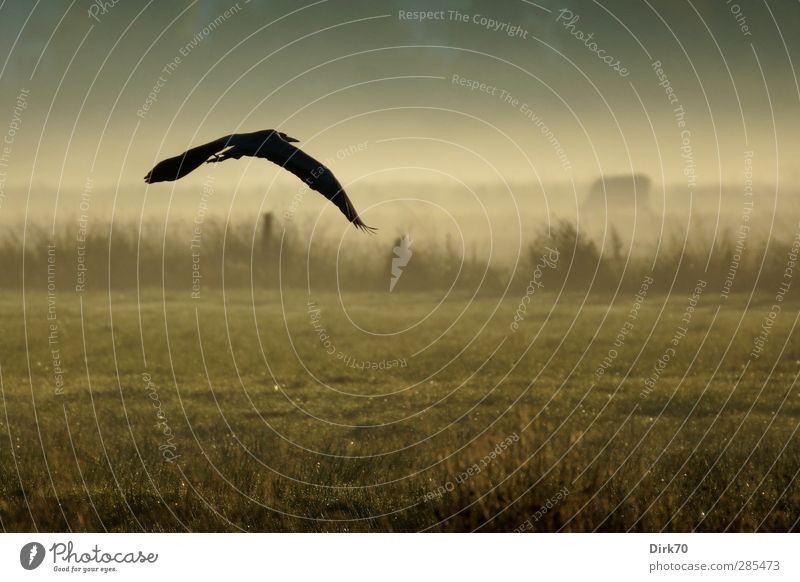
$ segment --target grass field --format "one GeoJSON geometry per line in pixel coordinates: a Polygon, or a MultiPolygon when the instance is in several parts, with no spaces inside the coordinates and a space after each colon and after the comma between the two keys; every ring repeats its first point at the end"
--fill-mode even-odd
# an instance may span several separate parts
{"type": "Polygon", "coordinates": [[[2,396],[0,415],[0,525],[6,531],[473,531],[754,531],[797,531],[800,514],[800,393],[796,385],[800,356],[796,327],[799,303],[789,294],[772,322],[758,358],[750,355],[775,298],[768,294],[722,298],[709,283],[685,322],[693,289],[648,295],[634,312],[635,298],[537,292],[514,332],[511,326],[524,289],[502,299],[429,293],[321,294],[206,290],[194,301],[184,292],[92,293],[59,292],[53,296],[7,292],[0,296],[2,396]]]}

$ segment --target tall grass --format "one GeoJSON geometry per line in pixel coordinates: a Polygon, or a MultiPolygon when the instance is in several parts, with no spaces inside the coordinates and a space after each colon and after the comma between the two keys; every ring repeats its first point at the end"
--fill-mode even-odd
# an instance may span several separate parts
{"type": "MultiPolygon", "coordinates": [[[[194,224],[126,223],[92,227],[84,243],[78,240],[75,224],[58,226],[54,231],[41,227],[28,227],[25,237],[10,229],[0,241],[0,289],[20,289],[24,281],[28,289],[42,288],[47,284],[49,259],[54,264],[59,288],[72,286],[78,278],[78,252],[84,253],[87,270],[87,290],[147,288],[191,289],[193,276],[200,272],[203,288],[306,288],[311,285],[320,290],[386,291],[395,246],[380,238],[341,241],[323,236],[311,237],[299,228],[274,229],[268,219],[258,226],[206,219],[193,243],[194,224]]],[[[652,275],[662,290],[701,278],[722,284],[729,279],[731,291],[774,290],[781,282],[796,240],[788,236],[773,238],[751,236],[742,241],[732,229],[724,230],[713,240],[703,228],[687,234],[675,230],[660,242],[628,249],[617,231],[612,228],[604,239],[593,238],[569,221],[559,221],[549,228],[533,232],[522,261],[513,268],[510,259],[489,261],[473,246],[464,250],[448,240],[438,245],[424,244],[415,248],[396,292],[462,289],[490,294],[503,292],[511,282],[526,282],[542,255],[556,249],[561,260],[548,276],[549,287],[604,292],[635,289],[645,274],[652,275]]]]}

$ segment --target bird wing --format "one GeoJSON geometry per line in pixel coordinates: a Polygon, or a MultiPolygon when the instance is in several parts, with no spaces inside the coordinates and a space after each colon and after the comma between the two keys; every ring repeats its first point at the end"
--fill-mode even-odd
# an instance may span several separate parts
{"type": "Polygon", "coordinates": [[[350,222],[359,229],[373,233],[375,229],[364,224],[342,186],[330,170],[323,164],[288,142],[281,140],[267,140],[255,154],[259,157],[263,157],[284,168],[298,177],[312,189],[320,193],[337,206],[350,222]]]}
{"type": "Polygon", "coordinates": [[[149,183],[165,181],[174,181],[184,176],[194,170],[207,161],[209,157],[225,149],[235,135],[229,135],[190,149],[177,156],[159,162],[144,178],[145,182],[149,183]]]}

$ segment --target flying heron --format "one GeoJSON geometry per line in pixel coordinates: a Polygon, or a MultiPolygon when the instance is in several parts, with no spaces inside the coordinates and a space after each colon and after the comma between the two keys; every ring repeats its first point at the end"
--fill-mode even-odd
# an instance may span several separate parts
{"type": "Polygon", "coordinates": [[[214,163],[249,156],[265,158],[293,173],[312,189],[320,193],[337,206],[350,222],[357,228],[366,232],[374,232],[375,229],[364,224],[338,180],[327,167],[292,144],[299,141],[281,132],[271,129],[256,132],[228,135],[188,150],[179,155],[159,162],[143,179],[148,183],[177,180],[196,169],[204,163],[214,163]]]}

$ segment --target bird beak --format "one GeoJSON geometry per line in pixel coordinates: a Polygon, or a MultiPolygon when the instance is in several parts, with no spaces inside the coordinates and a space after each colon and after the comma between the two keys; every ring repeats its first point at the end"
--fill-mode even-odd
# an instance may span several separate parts
{"type": "Polygon", "coordinates": [[[298,143],[300,140],[293,138],[289,136],[287,136],[283,139],[286,141],[291,143],[292,142],[298,143]]]}

